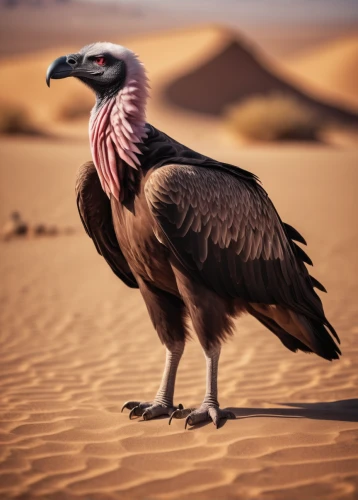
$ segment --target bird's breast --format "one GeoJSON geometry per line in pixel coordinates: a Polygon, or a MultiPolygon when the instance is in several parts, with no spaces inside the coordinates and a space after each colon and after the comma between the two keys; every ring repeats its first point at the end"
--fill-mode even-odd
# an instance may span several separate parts
{"type": "Polygon", "coordinates": [[[137,275],[161,289],[177,295],[179,294],[176,283],[175,277],[169,261],[169,253],[166,247],[156,236],[152,218],[149,212],[144,196],[139,195],[135,200],[133,208],[129,209],[123,205],[113,197],[111,197],[111,203],[113,222],[117,239],[121,249],[134,275],[137,275]]]}

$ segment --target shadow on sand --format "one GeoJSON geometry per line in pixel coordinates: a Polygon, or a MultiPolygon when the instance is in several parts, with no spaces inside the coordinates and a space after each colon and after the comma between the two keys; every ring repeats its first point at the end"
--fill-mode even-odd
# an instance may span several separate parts
{"type": "MultiPolygon", "coordinates": [[[[230,407],[224,408],[236,414],[236,420],[240,420],[246,418],[268,418],[272,417],[277,418],[304,418],[318,420],[323,420],[347,422],[358,422],[358,399],[349,399],[330,402],[306,403],[276,403],[283,406],[283,408],[244,408],[230,407]]],[[[204,422],[189,428],[191,431],[207,425],[212,425],[211,422],[204,422]]],[[[223,427],[226,424],[227,420],[222,420],[219,427],[223,427]]]]}
{"type": "Polygon", "coordinates": [[[262,417],[293,418],[305,418],[319,420],[326,420],[348,422],[358,422],[358,399],[349,399],[330,402],[304,403],[276,403],[285,406],[282,408],[226,408],[234,413],[237,419],[247,418],[262,417]]]}
{"type": "Polygon", "coordinates": [[[269,408],[265,409],[261,408],[226,408],[235,414],[237,418],[264,417],[295,418],[306,418],[310,419],[358,422],[358,399],[349,399],[330,402],[308,403],[276,403],[291,408],[269,408]]]}

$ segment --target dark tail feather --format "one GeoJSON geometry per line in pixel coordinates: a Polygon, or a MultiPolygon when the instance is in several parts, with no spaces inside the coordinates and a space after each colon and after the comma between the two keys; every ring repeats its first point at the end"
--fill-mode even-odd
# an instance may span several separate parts
{"type": "Polygon", "coordinates": [[[250,307],[247,311],[256,319],[268,329],[277,336],[284,346],[288,349],[293,352],[297,352],[297,350],[309,353],[313,352],[310,348],[300,341],[291,335],[282,328],[273,320],[261,314],[257,311],[250,307]]]}
{"type": "Polygon", "coordinates": [[[312,260],[310,258],[302,248],[298,246],[295,242],[292,242],[292,247],[295,253],[297,258],[310,265],[313,266],[312,260]]]}
{"type": "Polygon", "coordinates": [[[305,352],[313,352],[325,359],[329,360],[338,359],[341,352],[333,337],[339,342],[339,337],[332,326],[327,320],[313,319],[286,309],[286,314],[282,309],[281,312],[276,309],[275,318],[271,317],[269,312],[266,314],[249,305],[247,309],[249,313],[276,335],[285,346],[290,350],[294,352],[298,350],[305,352]],[[291,317],[292,321],[287,321],[287,311],[291,317]]]}
{"type": "Polygon", "coordinates": [[[327,293],[327,291],[323,285],[316,279],[310,275],[309,277],[311,282],[312,286],[318,289],[323,292],[327,293]]]}
{"type": "Polygon", "coordinates": [[[284,226],[286,231],[287,236],[292,240],[299,242],[305,245],[307,245],[306,241],[303,237],[295,228],[290,225],[286,223],[283,223],[284,226]]]}
{"type": "Polygon", "coordinates": [[[338,346],[332,337],[333,336],[339,342],[339,338],[333,327],[328,322],[324,323],[320,320],[315,320],[299,314],[296,315],[300,323],[308,333],[311,341],[314,352],[321,357],[328,360],[339,359],[341,352],[338,346]]]}
{"type": "Polygon", "coordinates": [[[337,341],[340,345],[340,339],[337,333],[331,324],[326,320],[325,326],[326,326],[337,341]]]}

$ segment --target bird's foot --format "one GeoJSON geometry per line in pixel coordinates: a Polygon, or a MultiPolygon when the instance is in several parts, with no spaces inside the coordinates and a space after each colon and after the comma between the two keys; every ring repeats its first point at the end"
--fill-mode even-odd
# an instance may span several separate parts
{"type": "Polygon", "coordinates": [[[235,414],[229,411],[220,409],[218,405],[213,404],[203,403],[198,409],[192,408],[182,409],[178,409],[172,413],[169,422],[170,425],[172,419],[175,418],[181,419],[186,417],[185,424],[185,429],[188,425],[193,426],[196,424],[211,420],[214,424],[217,429],[219,427],[219,423],[221,419],[236,419],[235,414]]]}
{"type": "Polygon", "coordinates": [[[144,420],[149,420],[161,416],[165,415],[169,416],[173,414],[173,412],[178,411],[184,410],[184,406],[180,404],[177,406],[167,406],[167,405],[154,402],[146,402],[128,401],[122,406],[121,413],[125,407],[130,410],[129,417],[131,420],[133,416],[142,416],[144,420]]]}

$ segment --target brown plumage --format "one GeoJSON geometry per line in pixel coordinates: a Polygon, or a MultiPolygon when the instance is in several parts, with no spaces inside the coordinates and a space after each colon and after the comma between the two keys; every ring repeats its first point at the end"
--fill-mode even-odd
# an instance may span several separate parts
{"type": "MultiPolygon", "coordinates": [[[[297,242],[305,244],[303,237],[291,226],[283,223],[255,175],[234,166],[211,159],[185,147],[147,123],[142,140],[137,142],[140,165],[133,169],[117,156],[116,160],[120,165],[119,183],[111,181],[113,193],[108,183],[105,193],[99,168],[89,161],[80,168],[76,185],[77,203],[81,219],[88,234],[115,274],[127,285],[140,290],[157,333],[167,349],[167,362],[161,386],[153,402],[131,401],[123,405],[131,410],[130,415],[142,415],[145,419],[165,414],[178,418],[185,416],[190,426],[210,417],[217,426],[220,418],[234,418],[233,414],[219,409],[217,398],[217,373],[221,342],[233,332],[233,318],[241,313],[248,312],[278,337],[290,351],[313,352],[328,360],[338,359],[340,351],[334,339],[339,340],[335,331],[326,318],[319,298],[313,288],[325,289],[308,272],[303,262],[312,263],[297,242]],[[207,391],[201,407],[197,410],[174,407],[173,398],[176,371],[188,333],[186,321],[189,316],[203,348],[207,363],[207,391]]],[[[107,176],[113,176],[113,164],[112,171],[104,171],[107,176]]]]}

